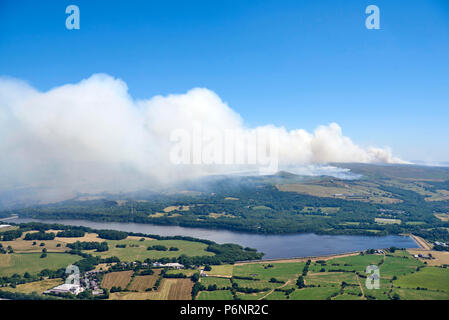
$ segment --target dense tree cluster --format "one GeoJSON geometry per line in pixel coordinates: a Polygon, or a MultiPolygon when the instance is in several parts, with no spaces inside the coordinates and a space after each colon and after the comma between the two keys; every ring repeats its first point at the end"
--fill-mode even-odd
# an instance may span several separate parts
{"type": "Polygon", "coordinates": [[[78,229],[68,229],[70,230],[65,230],[61,231],[56,234],[57,237],[84,237],[85,233],[85,231],[78,229]]]}
{"type": "Polygon", "coordinates": [[[25,235],[24,240],[52,240],[55,238],[55,234],[51,232],[47,233],[48,232],[39,231],[38,232],[28,233],[25,235]]]}
{"type": "Polygon", "coordinates": [[[21,237],[23,233],[21,230],[8,230],[10,231],[5,231],[1,233],[0,234],[0,240],[3,241],[12,241],[16,239],[21,237]]]}
{"type": "Polygon", "coordinates": [[[101,242],[85,242],[75,241],[77,242],[67,244],[67,247],[77,251],[84,250],[96,250],[96,252],[102,252],[107,251],[109,250],[107,241],[101,242]]]}

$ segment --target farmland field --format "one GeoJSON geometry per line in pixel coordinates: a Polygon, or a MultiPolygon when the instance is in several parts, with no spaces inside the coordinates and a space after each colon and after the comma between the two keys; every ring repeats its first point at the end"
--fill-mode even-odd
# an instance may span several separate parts
{"type": "Polygon", "coordinates": [[[215,284],[219,289],[231,287],[231,282],[230,280],[225,278],[211,277],[204,277],[199,281],[206,287],[215,284]]]}
{"type": "MultiPolygon", "coordinates": [[[[434,266],[438,266],[446,264],[449,265],[449,252],[440,251],[436,251],[432,250],[433,251],[427,251],[436,259],[428,260],[420,260],[423,262],[427,262],[427,265],[434,266]]],[[[422,250],[416,250],[411,249],[407,250],[410,254],[422,254],[422,250]]]]}
{"type": "Polygon", "coordinates": [[[33,245],[33,241],[29,240],[17,239],[13,241],[0,241],[0,242],[4,247],[11,246],[15,253],[22,253],[41,252],[43,248],[46,248],[48,252],[63,252],[67,250],[66,244],[63,242],[55,240],[47,240],[41,241],[37,240],[35,245],[33,245]],[[40,246],[41,243],[45,243],[45,246],[40,246]],[[59,247],[57,246],[59,243],[59,247]]]}
{"type": "Polygon", "coordinates": [[[170,269],[166,271],[166,274],[181,274],[179,273],[186,275],[188,277],[195,273],[198,273],[198,270],[194,269],[170,269]]]}
{"type": "Polygon", "coordinates": [[[289,279],[289,278],[293,278],[302,273],[305,263],[298,262],[300,263],[281,263],[247,264],[238,265],[234,266],[233,276],[247,277],[251,277],[257,279],[268,280],[273,277],[279,280],[285,281],[289,279]]]}
{"type": "Polygon", "coordinates": [[[102,287],[110,290],[113,287],[119,287],[123,289],[125,289],[129,282],[130,282],[133,271],[121,271],[119,272],[113,272],[105,274],[101,284],[102,287]]]}
{"type": "Polygon", "coordinates": [[[343,295],[339,295],[331,299],[334,300],[363,300],[363,298],[359,296],[355,295],[347,294],[341,294],[343,295]]]}
{"type": "Polygon", "coordinates": [[[400,299],[407,300],[449,300],[449,292],[441,291],[428,291],[430,290],[425,291],[425,292],[421,290],[401,288],[394,288],[393,290],[393,294],[396,293],[399,295],[400,299]]]}
{"type": "Polygon", "coordinates": [[[162,279],[161,284],[157,291],[141,292],[118,292],[110,294],[110,300],[191,300],[191,291],[193,284],[189,279],[162,279]]]}
{"type": "Polygon", "coordinates": [[[0,254],[0,275],[8,276],[16,273],[24,275],[25,271],[35,275],[44,269],[56,270],[60,268],[65,268],[68,266],[81,259],[79,256],[61,253],[48,253],[46,258],[40,258],[41,254],[39,253],[16,253],[12,254],[0,254]]]}
{"type": "Polygon", "coordinates": [[[251,293],[249,294],[245,293],[237,292],[237,297],[242,300],[258,300],[266,295],[268,292],[251,293]]]}
{"type": "MultiPolygon", "coordinates": [[[[372,264],[376,265],[383,259],[383,255],[353,255],[355,256],[343,257],[344,258],[331,259],[326,262],[326,266],[323,267],[327,271],[332,270],[336,270],[355,271],[363,273],[365,272],[367,266],[372,264]]],[[[309,269],[314,272],[318,272],[322,267],[317,265],[309,269]]]]}
{"type": "Polygon", "coordinates": [[[38,281],[17,285],[16,288],[6,287],[4,287],[0,288],[0,290],[30,294],[34,292],[41,294],[45,291],[59,285],[63,283],[63,279],[46,279],[44,280],[38,281]]]}
{"type": "Polygon", "coordinates": [[[449,269],[445,268],[433,267],[426,267],[417,272],[410,274],[404,276],[398,277],[398,280],[394,281],[394,286],[402,288],[410,288],[414,289],[418,287],[422,288],[426,288],[430,290],[440,290],[444,291],[449,292],[449,269]]]}
{"type": "Polygon", "coordinates": [[[147,258],[156,259],[166,257],[177,257],[183,254],[190,256],[210,256],[215,255],[211,252],[205,251],[207,245],[203,243],[183,240],[150,240],[146,239],[143,241],[132,239],[127,239],[123,240],[107,240],[109,248],[109,250],[104,252],[94,253],[102,257],[109,257],[116,256],[122,261],[133,261],[138,260],[142,261],[147,258]],[[178,251],[168,251],[147,250],[147,246],[153,246],[155,245],[161,245],[167,247],[175,247],[179,249],[178,251]],[[127,246],[124,248],[116,248],[117,244],[127,246]]]}
{"type": "Polygon", "coordinates": [[[170,287],[168,295],[168,300],[191,300],[191,293],[193,285],[193,282],[189,279],[166,279],[166,285],[169,283],[170,287]]]}
{"type": "Polygon", "coordinates": [[[234,266],[232,265],[214,265],[216,266],[212,266],[212,270],[207,272],[207,274],[211,275],[222,276],[232,276],[234,266]]]}
{"type": "Polygon", "coordinates": [[[387,256],[384,262],[381,267],[381,278],[387,278],[391,279],[394,276],[398,276],[407,274],[416,271],[417,267],[425,265],[417,259],[411,259],[400,257],[391,257],[387,256]]]}
{"type": "Polygon", "coordinates": [[[309,274],[305,277],[305,281],[307,285],[333,286],[337,286],[339,287],[342,281],[351,284],[358,284],[355,273],[349,272],[332,272],[326,273],[322,273],[317,273],[309,274]]]}
{"type": "Polygon", "coordinates": [[[320,300],[327,299],[339,291],[339,288],[327,287],[318,287],[316,288],[306,288],[298,290],[296,290],[291,294],[290,295],[290,299],[295,300],[320,300]]]}
{"type": "Polygon", "coordinates": [[[230,290],[218,290],[214,291],[203,291],[198,295],[197,300],[233,300],[233,298],[232,294],[230,290]]]}
{"type": "Polygon", "coordinates": [[[282,285],[282,284],[277,283],[273,283],[265,280],[248,280],[236,279],[235,278],[234,283],[238,283],[239,287],[246,288],[263,289],[268,288],[276,288],[282,285]]]}
{"type": "Polygon", "coordinates": [[[129,287],[129,290],[134,291],[144,291],[149,288],[152,288],[155,284],[156,281],[159,276],[160,272],[160,270],[155,270],[155,272],[153,275],[135,276],[131,283],[129,287]]]}
{"type": "Polygon", "coordinates": [[[395,198],[389,193],[383,191],[374,184],[364,183],[359,182],[350,184],[338,181],[327,181],[323,183],[305,183],[283,184],[277,185],[278,191],[289,192],[293,192],[318,197],[322,197],[337,198],[355,201],[379,203],[398,203],[402,201],[395,198]]]}

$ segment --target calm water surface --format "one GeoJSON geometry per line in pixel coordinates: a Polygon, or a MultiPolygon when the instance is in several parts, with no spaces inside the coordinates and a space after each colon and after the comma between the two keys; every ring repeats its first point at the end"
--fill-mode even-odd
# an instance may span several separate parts
{"type": "Polygon", "coordinates": [[[190,228],[175,226],[162,226],[146,224],[111,222],[96,222],[84,220],[47,220],[35,219],[18,218],[4,221],[17,223],[28,222],[58,223],[59,224],[89,227],[95,229],[110,229],[122,231],[170,236],[179,235],[211,240],[220,243],[236,243],[246,247],[251,247],[265,253],[264,259],[286,258],[318,256],[358,251],[371,248],[385,248],[393,246],[401,248],[418,248],[417,244],[409,237],[392,235],[379,237],[367,236],[325,235],[318,235],[310,233],[305,234],[273,235],[264,235],[238,232],[223,230],[217,230],[197,228],[190,228]]]}

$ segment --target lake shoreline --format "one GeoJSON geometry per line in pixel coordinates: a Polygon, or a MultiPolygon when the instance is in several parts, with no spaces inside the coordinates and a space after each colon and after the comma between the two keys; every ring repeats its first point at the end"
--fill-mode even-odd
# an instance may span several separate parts
{"type": "Polygon", "coordinates": [[[394,246],[400,248],[420,248],[419,244],[409,235],[366,236],[352,235],[325,235],[310,233],[303,233],[283,235],[275,234],[258,234],[199,228],[191,228],[175,226],[161,226],[122,222],[95,222],[88,220],[66,219],[62,220],[20,218],[7,220],[11,223],[20,223],[35,222],[88,227],[99,230],[114,230],[152,235],[169,236],[183,236],[213,241],[220,244],[227,243],[234,243],[246,247],[254,248],[265,254],[261,261],[270,261],[296,259],[320,258],[363,251],[367,249],[380,249],[394,246]]]}

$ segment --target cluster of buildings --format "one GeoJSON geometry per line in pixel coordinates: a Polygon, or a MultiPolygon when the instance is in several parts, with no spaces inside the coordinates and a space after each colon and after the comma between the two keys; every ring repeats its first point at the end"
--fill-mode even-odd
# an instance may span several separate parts
{"type": "Polygon", "coordinates": [[[100,271],[92,270],[94,271],[89,271],[85,273],[83,277],[79,282],[79,284],[73,284],[67,283],[60,285],[48,290],[43,292],[45,294],[50,294],[57,295],[66,294],[71,293],[69,294],[77,295],[82,292],[86,290],[91,290],[93,295],[99,295],[103,294],[103,290],[100,287],[99,282],[98,275],[100,271]]]}
{"type": "Polygon", "coordinates": [[[99,295],[103,294],[103,290],[100,287],[99,283],[98,274],[101,272],[97,270],[92,270],[94,271],[89,271],[84,274],[84,277],[81,282],[84,287],[91,290],[93,295],[99,295]]]}
{"type": "Polygon", "coordinates": [[[424,255],[426,254],[415,254],[414,257],[416,258],[427,259],[431,260],[429,259],[434,259],[432,255],[433,254],[428,253],[430,254],[424,255]]]}
{"type": "MultiPolygon", "coordinates": [[[[76,295],[88,289],[91,290],[93,295],[100,295],[104,293],[100,286],[100,282],[97,275],[103,271],[93,270],[85,273],[81,280],[80,279],[80,284],[63,284],[55,287],[44,292],[44,294],[52,294],[57,295],[70,293],[76,295]]],[[[183,269],[184,265],[177,263],[162,263],[156,262],[152,264],[153,267],[157,267],[179,269],[183,269]]],[[[121,262],[121,266],[137,265],[137,262],[121,262]]],[[[142,266],[146,267],[149,265],[146,263],[142,263],[142,266]]],[[[202,276],[208,276],[202,271],[201,269],[202,276]]]]}
{"type": "Polygon", "coordinates": [[[434,241],[434,244],[435,246],[439,246],[448,247],[449,245],[443,242],[436,241],[435,243],[434,241]]]}

